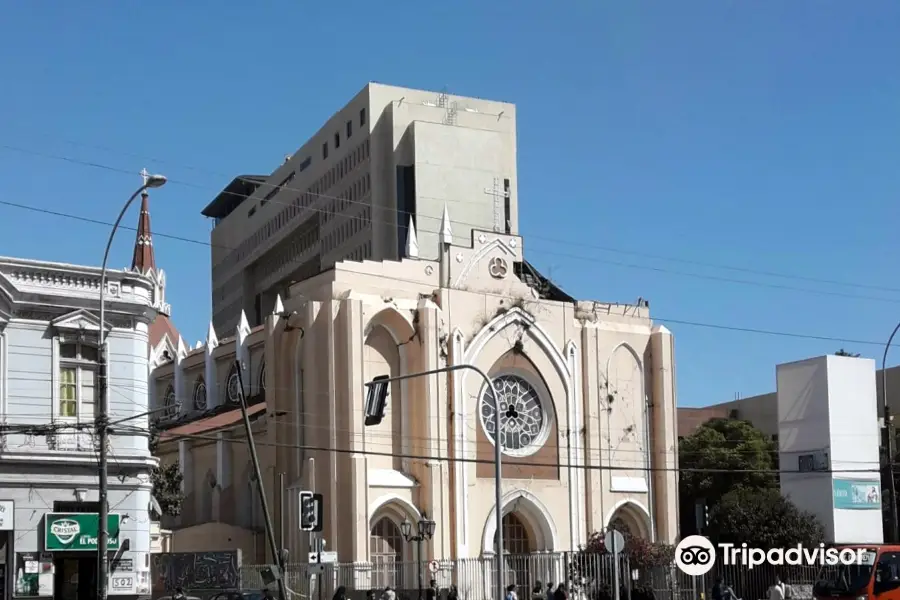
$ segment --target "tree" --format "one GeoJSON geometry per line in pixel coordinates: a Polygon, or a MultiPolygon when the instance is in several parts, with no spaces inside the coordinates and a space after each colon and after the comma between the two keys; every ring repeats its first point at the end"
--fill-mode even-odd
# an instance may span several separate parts
{"type": "MultiPolygon", "coordinates": [[[[622,554],[628,558],[627,568],[639,570],[639,579],[632,582],[630,596],[632,600],[652,600],[655,596],[652,585],[652,570],[659,567],[668,568],[673,564],[675,552],[674,546],[660,542],[653,542],[627,532],[621,532],[625,540],[622,554]]],[[[591,533],[587,543],[573,558],[570,564],[570,578],[574,581],[586,580],[587,584],[592,584],[592,593],[588,596],[596,600],[611,600],[615,597],[610,576],[609,564],[604,560],[597,560],[598,556],[606,555],[608,551],[604,543],[605,531],[591,533]]],[[[629,597],[625,588],[627,573],[621,573],[621,585],[620,598],[629,597]]]]}
{"type": "Polygon", "coordinates": [[[159,504],[163,514],[169,516],[178,516],[181,512],[181,507],[184,497],[181,486],[183,479],[179,463],[177,461],[164,466],[154,467],[151,473],[151,480],[153,487],[153,496],[159,504]]]}
{"type": "MultiPolygon", "coordinates": [[[[627,532],[622,532],[625,542],[622,552],[629,558],[630,566],[636,569],[641,569],[671,565],[674,558],[675,547],[661,542],[654,542],[627,532]]],[[[590,535],[587,543],[581,551],[586,554],[602,554],[607,552],[604,542],[605,531],[601,532],[595,532],[590,535]]]]}
{"type": "Polygon", "coordinates": [[[710,513],[710,535],[719,543],[747,544],[751,547],[766,549],[775,548],[789,548],[801,544],[805,547],[815,547],[825,541],[825,529],[814,514],[800,509],[788,498],[783,497],[778,489],[756,490],[744,488],[727,493],[710,513]]]}
{"type": "Polygon", "coordinates": [[[837,356],[854,357],[859,357],[862,356],[858,353],[853,353],[846,350],[842,348],[835,352],[836,357],[837,356]]]}
{"type": "Polygon", "coordinates": [[[777,449],[773,441],[746,420],[717,418],[709,421],[679,442],[680,497],[682,521],[682,536],[696,532],[695,510],[698,502],[702,502],[711,510],[719,503],[725,494],[733,490],[743,488],[754,490],[777,489],[777,449]]]}

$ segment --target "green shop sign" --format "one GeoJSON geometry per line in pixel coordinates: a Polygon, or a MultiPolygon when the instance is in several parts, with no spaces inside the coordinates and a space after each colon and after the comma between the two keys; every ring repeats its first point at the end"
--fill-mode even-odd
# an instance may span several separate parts
{"type": "MultiPolygon", "coordinates": [[[[98,547],[99,514],[95,513],[45,513],[44,522],[44,551],[96,551],[98,547]]],[[[120,514],[108,514],[108,550],[118,550],[120,546],[120,514]]]]}

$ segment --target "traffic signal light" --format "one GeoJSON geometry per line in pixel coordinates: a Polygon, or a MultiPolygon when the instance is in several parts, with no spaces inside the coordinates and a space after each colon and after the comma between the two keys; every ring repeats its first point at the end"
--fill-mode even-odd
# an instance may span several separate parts
{"type": "Polygon", "coordinates": [[[378,425],[383,420],[385,412],[387,399],[389,392],[389,381],[390,377],[387,375],[376,376],[371,382],[366,384],[367,391],[365,409],[365,426],[369,426],[378,425]]]}
{"type": "Polygon", "coordinates": [[[300,529],[306,531],[321,532],[323,528],[323,509],[324,505],[323,496],[324,495],[306,491],[300,492],[300,529]]]}

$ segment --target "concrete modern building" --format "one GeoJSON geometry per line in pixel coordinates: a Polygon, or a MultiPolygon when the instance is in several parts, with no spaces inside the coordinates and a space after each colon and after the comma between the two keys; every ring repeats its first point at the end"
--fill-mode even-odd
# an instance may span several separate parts
{"type": "Polygon", "coordinates": [[[832,355],[777,365],[777,402],[779,425],[780,490],[799,507],[817,516],[824,528],[826,542],[883,544],[882,496],[880,468],[880,433],[876,407],[875,360],[832,355]]]}
{"type": "MultiPolygon", "coordinates": [[[[155,402],[172,410],[160,443],[160,460],[179,461],[189,486],[182,519],[172,525],[175,551],[204,547],[241,547],[247,557],[265,553],[259,508],[252,492],[252,472],[237,404],[241,381],[248,399],[279,543],[302,562],[308,554],[307,537],[298,527],[298,491],[313,488],[325,495],[324,539],[351,572],[339,580],[362,589],[400,583],[394,565],[415,559],[415,544],[404,541],[399,529],[405,518],[414,523],[425,514],[436,523],[434,537],[423,544],[424,559],[486,561],[495,551],[495,510],[503,511],[505,551],[518,557],[509,567],[521,586],[555,574],[528,567],[537,553],[546,561],[587,541],[589,534],[611,525],[651,539],[674,541],[677,535],[675,368],[672,333],[651,321],[648,306],[576,301],[537,273],[525,259],[523,237],[490,230],[472,230],[468,244],[455,244],[446,208],[439,236],[425,259],[411,228],[402,261],[338,261],[332,269],[291,286],[284,301],[279,296],[262,326],[253,329],[240,311],[235,332],[210,329],[206,344],[190,350],[183,343],[173,360],[153,371],[155,402]],[[503,452],[502,506],[495,506],[493,456],[495,437],[491,393],[477,373],[460,371],[393,383],[386,417],[379,425],[364,427],[365,382],[379,375],[408,374],[462,364],[476,365],[489,375],[505,406],[516,406],[517,415],[501,414],[503,452]]],[[[486,585],[483,571],[468,581],[461,570],[443,572],[470,598],[469,587],[486,585]]]]}
{"type": "Polygon", "coordinates": [[[516,150],[516,111],[512,104],[370,83],[270,174],[237,176],[202,212],[215,220],[211,241],[213,323],[218,331],[234,331],[243,309],[251,327],[259,325],[271,311],[278,293],[284,297],[291,284],[322,272],[342,260],[396,260],[403,257],[409,222],[414,223],[425,259],[437,259],[438,231],[443,205],[450,204],[455,220],[452,225],[457,242],[466,243],[473,228],[508,234],[518,233],[516,150]]]}
{"type": "MultiPolygon", "coordinates": [[[[93,267],[0,257],[0,416],[3,426],[0,444],[0,537],[4,541],[0,557],[4,564],[3,596],[64,596],[81,587],[96,588],[98,511],[97,444],[93,431],[97,398],[100,270],[93,267]]],[[[109,272],[107,291],[109,383],[109,402],[112,421],[128,419],[114,430],[110,444],[109,492],[112,569],[111,594],[129,596],[150,591],[149,571],[151,488],[149,473],[156,461],[148,451],[148,334],[159,313],[168,313],[159,274],[127,270],[109,272]]]]}
{"type": "MultiPolygon", "coordinates": [[[[713,418],[738,418],[746,420],[766,434],[776,439],[779,434],[777,392],[772,392],[702,407],[678,407],[678,436],[683,437],[689,435],[705,422],[713,418]]],[[[888,388],[887,398],[893,415],[900,415],[900,365],[886,369],[888,388]]],[[[882,404],[882,370],[877,369],[874,376],[874,383],[878,400],[876,408],[879,420],[883,415],[882,404]]],[[[895,447],[900,448],[900,434],[895,441],[895,447]]],[[[899,425],[895,416],[894,425],[899,425]]]]}

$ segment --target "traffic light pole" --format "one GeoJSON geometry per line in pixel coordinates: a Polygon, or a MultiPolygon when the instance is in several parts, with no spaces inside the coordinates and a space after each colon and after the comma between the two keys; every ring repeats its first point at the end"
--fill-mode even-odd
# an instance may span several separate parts
{"type": "MultiPolygon", "coordinates": [[[[447,373],[465,370],[473,371],[482,378],[486,389],[490,390],[494,405],[493,421],[494,425],[494,476],[496,545],[495,565],[496,591],[496,600],[504,600],[506,595],[504,581],[504,546],[503,523],[502,484],[502,446],[501,423],[501,403],[499,396],[494,388],[493,380],[481,369],[471,364],[456,364],[430,370],[390,377],[381,376],[366,384],[369,393],[377,394],[380,387],[381,393],[386,393],[387,385],[395,381],[400,381],[442,373],[447,373]]],[[[510,415],[515,409],[510,406],[506,412],[510,415]]]]}
{"type": "Polygon", "coordinates": [[[265,492],[263,480],[247,407],[242,374],[242,366],[238,360],[235,361],[238,382],[240,405],[249,451],[254,469],[257,483],[260,500],[265,522],[265,528],[273,559],[279,570],[277,581],[281,600],[289,600],[284,579],[284,570],[273,527],[265,492]]]}
{"type": "MultiPolygon", "coordinates": [[[[315,548],[318,568],[322,569],[322,534],[313,531],[309,531],[309,545],[310,549],[315,548]]],[[[315,461],[315,457],[309,457],[308,462],[309,489],[314,495],[316,491],[316,482],[315,461]]],[[[324,577],[320,571],[317,578],[317,595],[319,600],[322,600],[323,594],[323,589],[324,577]]]]}

